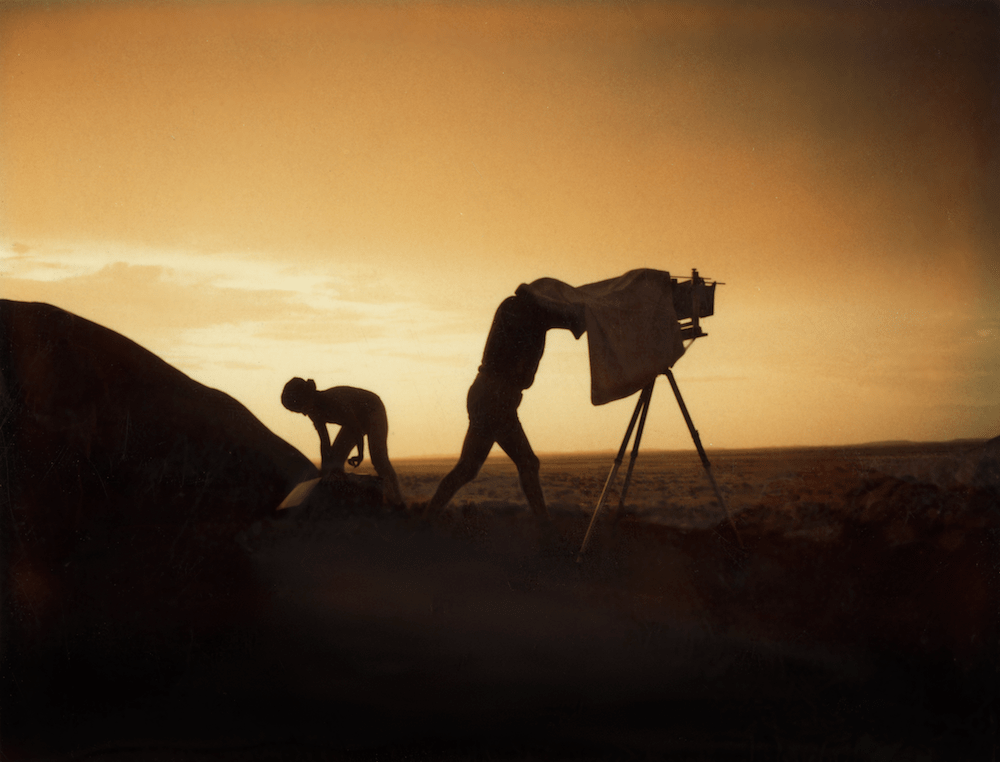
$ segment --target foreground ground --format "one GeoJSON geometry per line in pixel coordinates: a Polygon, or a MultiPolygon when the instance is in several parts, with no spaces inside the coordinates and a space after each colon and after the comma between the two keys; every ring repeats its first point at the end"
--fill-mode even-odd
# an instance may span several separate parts
{"type": "MultiPolygon", "coordinates": [[[[376,504],[370,476],[322,486],[301,509],[229,535],[225,526],[201,528],[200,547],[234,554],[207,594],[209,609],[238,587],[252,591],[238,615],[207,626],[166,616],[140,618],[109,607],[97,618],[81,611],[18,666],[17,727],[6,721],[2,752],[11,758],[84,755],[87,759],[635,759],[666,755],[676,759],[989,759],[997,748],[998,452],[982,442],[712,453],[713,467],[734,521],[728,522],[694,453],[641,454],[623,510],[614,491],[584,559],[576,554],[614,456],[569,456],[544,458],[543,482],[557,532],[546,536],[527,515],[512,466],[493,460],[447,511],[428,522],[376,504]]],[[[449,462],[399,462],[402,490],[411,500],[426,500],[449,462]]]]}

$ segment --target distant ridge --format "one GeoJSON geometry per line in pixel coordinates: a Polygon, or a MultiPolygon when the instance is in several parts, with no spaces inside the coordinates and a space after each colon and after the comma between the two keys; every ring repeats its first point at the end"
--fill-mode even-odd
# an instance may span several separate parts
{"type": "Polygon", "coordinates": [[[916,444],[913,440],[900,439],[896,440],[885,440],[871,441],[849,445],[843,445],[846,446],[864,446],[868,447],[875,446],[902,446],[916,444]]]}
{"type": "Polygon", "coordinates": [[[988,438],[958,438],[949,440],[930,440],[926,441],[904,440],[886,440],[862,443],[857,445],[842,445],[845,446],[863,446],[867,447],[884,446],[920,446],[940,444],[943,445],[958,445],[967,444],[972,445],[981,444],[989,441],[988,438]]]}

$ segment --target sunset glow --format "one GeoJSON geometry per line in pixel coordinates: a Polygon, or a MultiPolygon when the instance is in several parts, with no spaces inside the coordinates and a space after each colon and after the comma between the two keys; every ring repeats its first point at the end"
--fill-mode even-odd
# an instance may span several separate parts
{"type": "MultiPolygon", "coordinates": [[[[494,309],[521,283],[548,275],[578,286],[644,266],[719,280],[715,314],[674,372],[706,446],[720,448],[992,437],[1000,434],[1000,16],[994,5],[910,5],[877,11],[862,3],[568,3],[122,2],[16,2],[0,5],[0,298],[48,302],[123,333],[194,378],[235,396],[275,432],[313,458],[319,450],[310,422],[281,408],[280,389],[292,375],[372,389],[386,402],[393,458],[457,453],[466,427],[465,394],[477,368],[494,309]]],[[[556,330],[519,414],[538,453],[617,448],[635,400],[590,406],[586,341],[556,330]]],[[[658,384],[644,441],[649,448],[692,447],[666,383],[658,384]]]]}

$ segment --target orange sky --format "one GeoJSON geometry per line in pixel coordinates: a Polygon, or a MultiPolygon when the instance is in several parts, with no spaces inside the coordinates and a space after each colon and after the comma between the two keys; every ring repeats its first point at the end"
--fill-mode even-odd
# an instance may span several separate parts
{"type": "MultiPolygon", "coordinates": [[[[131,337],[198,380],[234,395],[278,433],[314,457],[317,444],[309,422],[280,408],[280,386],[293,375],[370,388],[384,397],[390,416],[390,453],[398,457],[457,452],[465,430],[464,391],[474,377],[494,308],[522,282],[549,275],[577,285],[647,266],[687,275],[692,267],[722,282],[707,333],[676,366],[676,376],[706,445],[741,447],[1000,435],[1000,227],[1000,14],[993,4],[900,4],[897,10],[872,10],[867,3],[594,3],[122,2],[8,2],[0,6],[0,297],[55,303],[131,337]]],[[[520,409],[529,437],[539,452],[617,448],[635,402],[591,407],[585,341],[553,333],[536,381],[520,409]]],[[[666,384],[657,393],[644,440],[650,448],[692,446],[666,384]]]]}

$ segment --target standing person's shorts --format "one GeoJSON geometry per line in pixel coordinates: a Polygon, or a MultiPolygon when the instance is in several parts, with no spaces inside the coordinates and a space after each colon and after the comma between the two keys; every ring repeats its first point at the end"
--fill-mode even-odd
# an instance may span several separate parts
{"type": "Polygon", "coordinates": [[[522,390],[489,373],[480,372],[469,389],[467,397],[467,407],[471,431],[478,435],[495,441],[507,431],[519,429],[520,423],[517,414],[517,409],[521,402],[523,395],[522,390]]]}

